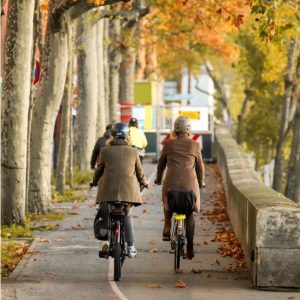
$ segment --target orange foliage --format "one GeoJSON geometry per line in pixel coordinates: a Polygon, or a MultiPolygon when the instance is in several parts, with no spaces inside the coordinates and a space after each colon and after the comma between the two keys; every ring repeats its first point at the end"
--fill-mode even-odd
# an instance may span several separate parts
{"type": "Polygon", "coordinates": [[[160,67],[164,68],[169,63],[174,65],[174,59],[178,64],[189,65],[193,63],[196,53],[203,55],[215,55],[229,62],[234,61],[237,55],[237,51],[233,45],[228,42],[228,34],[236,30],[243,22],[244,16],[248,14],[249,6],[242,0],[183,0],[179,1],[169,0],[153,0],[151,13],[146,18],[147,22],[143,28],[143,37],[147,46],[157,50],[158,58],[160,67]]]}

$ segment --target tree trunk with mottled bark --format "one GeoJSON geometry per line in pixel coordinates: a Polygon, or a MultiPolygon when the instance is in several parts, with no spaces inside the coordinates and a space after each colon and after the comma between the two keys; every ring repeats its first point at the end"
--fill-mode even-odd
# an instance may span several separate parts
{"type": "Polygon", "coordinates": [[[286,189],[286,196],[291,199],[300,204],[300,99],[298,99],[298,103],[293,125],[293,139],[290,158],[288,172],[287,184],[286,189]]]}
{"type": "Polygon", "coordinates": [[[41,55],[42,49],[41,47],[42,43],[42,33],[41,29],[42,17],[40,7],[40,0],[35,0],[34,16],[33,23],[33,50],[31,70],[31,83],[30,100],[28,112],[28,118],[27,141],[27,158],[26,179],[26,199],[25,203],[26,211],[28,211],[28,189],[29,185],[30,159],[30,137],[31,133],[32,111],[33,111],[35,95],[36,91],[36,86],[33,84],[35,76],[36,56],[38,49],[41,55]]]}
{"type": "Polygon", "coordinates": [[[104,80],[104,84],[105,104],[105,117],[106,123],[107,123],[111,122],[110,118],[109,109],[110,87],[109,89],[110,84],[109,67],[108,47],[109,37],[109,21],[108,19],[104,19],[104,23],[103,40],[104,44],[103,45],[103,64],[104,80]]]}
{"type": "Polygon", "coordinates": [[[118,120],[117,114],[119,99],[119,86],[120,80],[119,75],[120,65],[122,60],[121,47],[121,23],[120,19],[114,19],[109,22],[109,37],[112,42],[109,46],[109,64],[110,86],[110,97],[109,99],[110,103],[109,108],[110,106],[110,122],[114,122],[118,120]]]}
{"type": "Polygon", "coordinates": [[[56,190],[61,194],[63,194],[65,185],[67,161],[68,157],[69,141],[69,134],[71,123],[71,94],[72,86],[71,88],[72,80],[71,82],[72,74],[72,56],[69,59],[68,69],[62,102],[61,118],[62,118],[61,134],[61,138],[59,147],[57,164],[56,171],[56,190]]]}
{"type": "Polygon", "coordinates": [[[43,57],[41,79],[38,89],[33,114],[31,129],[30,170],[28,209],[32,212],[44,213],[49,208],[51,197],[50,181],[51,173],[51,147],[55,121],[61,102],[64,90],[68,59],[68,25],[66,20],[63,16],[60,22],[60,30],[55,32],[52,29],[52,17],[51,13],[55,0],[49,2],[49,17],[47,25],[43,57]]]}
{"type": "Polygon", "coordinates": [[[77,40],[79,52],[78,55],[78,92],[79,104],[77,116],[78,146],[78,166],[80,170],[88,170],[90,159],[95,142],[96,132],[97,104],[98,90],[97,88],[98,82],[96,42],[96,24],[92,22],[85,17],[82,17],[79,21],[77,27],[77,40]]]}
{"type": "Polygon", "coordinates": [[[244,120],[247,109],[248,104],[250,99],[250,91],[246,90],[245,91],[245,96],[240,113],[238,116],[237,133],[237,137],[236,137],[238,145],[243,143],[243,136],[244,124],[244,120]]]}
{"type": "Polygon", "coordinates": [[[223,122],[230,123],[231,123],[232,119],[231,113],[228,106],[228,99],[224,86],[221,82],[214,74],[212,69],[207,62],[206,64],[205,62],[205,67],[208,74],[212,80],[215,88],[219,94],[219,99],[218,99],[222,106],[223,110],[223,122]]]}
{"type": "Polygon", "coordinates": [[[296,60],[298,43],[295,39],[291,39],[289,52],[288,55],[288,62],[287,71],[284,82],[285,84],[285,90],[282,101],[282,111],[280,128],[279,133],[279,137],[276,149],[275,163],[274,170],[273,189],[279,192],[283,191],[282,190],[283,166],[283,151],[286,143],[287,135],[289,127],[290,111],[292,97],[295,69],[296,60]]]}
{"type": "Polygon", "coordinates": [[[30,1],[10,0],[9,4],[7,26],[7,36],[5,46],[5,52],[2,105],[1,144],[2,159],[1,182],[2,224],[10,225],[11,223],[23,224],[25,216],[26,182],[27,152],[27,138],[28,112],[30,95],[31,65],[32,49],[34,1],[30,1]]]}
{"type": "Polygon", "coordinates": [[[96,48],[97,54],[98,76],[98,102],[97,112],[96,135],[96,140],[100,136],[102,136],[105,130],[106,122],[105,92],[104,69],[104,19],[100,19],[96,26],[96,48]]]}
{"type": "Polygon", "coordinates": [[[129,120],[131,113],[131,106],[134,102],[134,90],[135,76],[136,54],[135,49],[132,48],[127,50],[127,53],[123,55],[123,57],[120,69],[120,104],[124,106],[121,111],[121,121],[127,123],[129,120]]]}

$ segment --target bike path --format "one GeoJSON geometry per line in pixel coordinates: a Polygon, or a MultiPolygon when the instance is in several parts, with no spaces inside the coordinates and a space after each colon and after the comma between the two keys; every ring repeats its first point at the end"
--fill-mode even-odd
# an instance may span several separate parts
{"type": "MultiPolygon", "coordinates": [[[[111,280],[112,262],[98,258],[99,242],[94,239],[92,225],[96,211],[93,205],[96,194],[95,190],[90,192],[88,201],[80,205],[68,204],[58,204],[59,207],[68,208],[72,211],[78,211],[80,215],[70,215],[62,221],[58,230],[41,233],[36,239],[25,256],[17,267],[9,280],[2,282],[2,299],[38,300],[51,299],[63,300],[72,299],[120,299],[124,300],[147,299],[207,299],[211,300],[218,299],[271,299],[300,299],[299,293],[287,293],[256,291],[253,287],[246,268],[233,272],[228,270],[235,265],[233,257],[222,257],[216,252],[221,243],[211,241],[215,234],[215,230],[221,226],[231,226],[228,221],[211,224],[207,217],[201,214],[196,216],[195,249],[195,257],[192,261],[186,260],[181,261],[181,275],[173,272],[173,255],[169,253],[170,244],[161,240],[163,217],[161,199],[161,187],[154,186],[151,191],[145,193],[144,201],[148,203],[133,210],[136,245],[139,255],[134,259],[126,259],[122,272],[121,282],[116,283],[111,280]],[[186,288],[174,288],[178,278],[186,284],[186,288]],[[191,269],[200,270],[199,274],[191,273],[191,269]]],[[[214,198],[216,197],[215,191],[222,188],[220,180],[216,175],[213,167],[207,167],[206,174],[207,191],[201,194],[202,198],[201,203],[203,211],[212,210],[215,206],[214,198]]],[[[156,166],[146,162],[144,168],[148,178],[155,170],[156,166]]]]}

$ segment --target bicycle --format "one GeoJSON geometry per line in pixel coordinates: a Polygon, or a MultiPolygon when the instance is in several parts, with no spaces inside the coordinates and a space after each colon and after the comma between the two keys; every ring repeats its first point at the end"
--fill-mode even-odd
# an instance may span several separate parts
{"type": "Polygon", "coordinates": [[[110,255],[114,260],[114,281],[119,281],[121,274],[121,267],[123,266],[126,256],[128,256],[125,245],[124,229],[124,225],[125,219],[127,212],[127,204],[123,202],[116,202],[112,203],[109,203],[109,226],[108,235],[109,245],[108,251],[99,251],[99,257],[106,258],[108,259],[110,255]]]}
{"type": "Polygon", "coordinates": [[[175,271],[180,268],[180,257],[184,255],[184,249],[186,237],[185,236],[185,223],[186,215],[184,214],[179,214],[173,213],[172,221],[171,234],[170,240],[171,244],[171,251],[174,251],[174,269],[175,271]]]}

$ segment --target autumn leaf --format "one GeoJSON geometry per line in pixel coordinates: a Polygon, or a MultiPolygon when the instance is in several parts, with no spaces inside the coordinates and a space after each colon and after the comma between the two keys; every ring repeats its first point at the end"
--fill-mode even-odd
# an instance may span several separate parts
{"type": "Polygon", "coordinates": [[[157,253],[158,251],[158,249],[156,248],[151,249],[149,252],[152,253],[157,253]]]}
{"type": "Polygon", "coordinates": [[[178,288],[186,288],[186,285],[184,281],[180,279],[176,281],[175,287],[178,288]]]}
{"type": "Polygon", "coordinates": [[[162,288],[162,286],[160,284],[156,283],[150,283],[150,285],[149,283],[147,287],[150,288],[162,288]]]}
{"type": "Polygon", "coordinates": [[[50,239],[49,241],[48,239],[44,237],[40,237],[40,238],[39,242],[44,243],[50,243],[50,239]]]}
{"type": "Polygon", "coordinates": [[[84,227],[81,223],[77,223],[77,224],[72,226],[71,228],[74,229],[84,228],[84,227]]]}
{"type": "Polygon", "coordinates": [[[198,270],[193,268],[192,267],[191,273],[197,274],[201,274],[202,272],[199,268],[198,270]]]}
{"type": "Polygon", "coordinates": [[[80,215],[80,212],[76,211],[69,211],[69,214],[72,215],[80,215]]]}
{"type": "Polygon", "coordinates": [[[144,209],[143,212],[143,214],[149,214],[149,211],[146,209],[144,209]]]}

